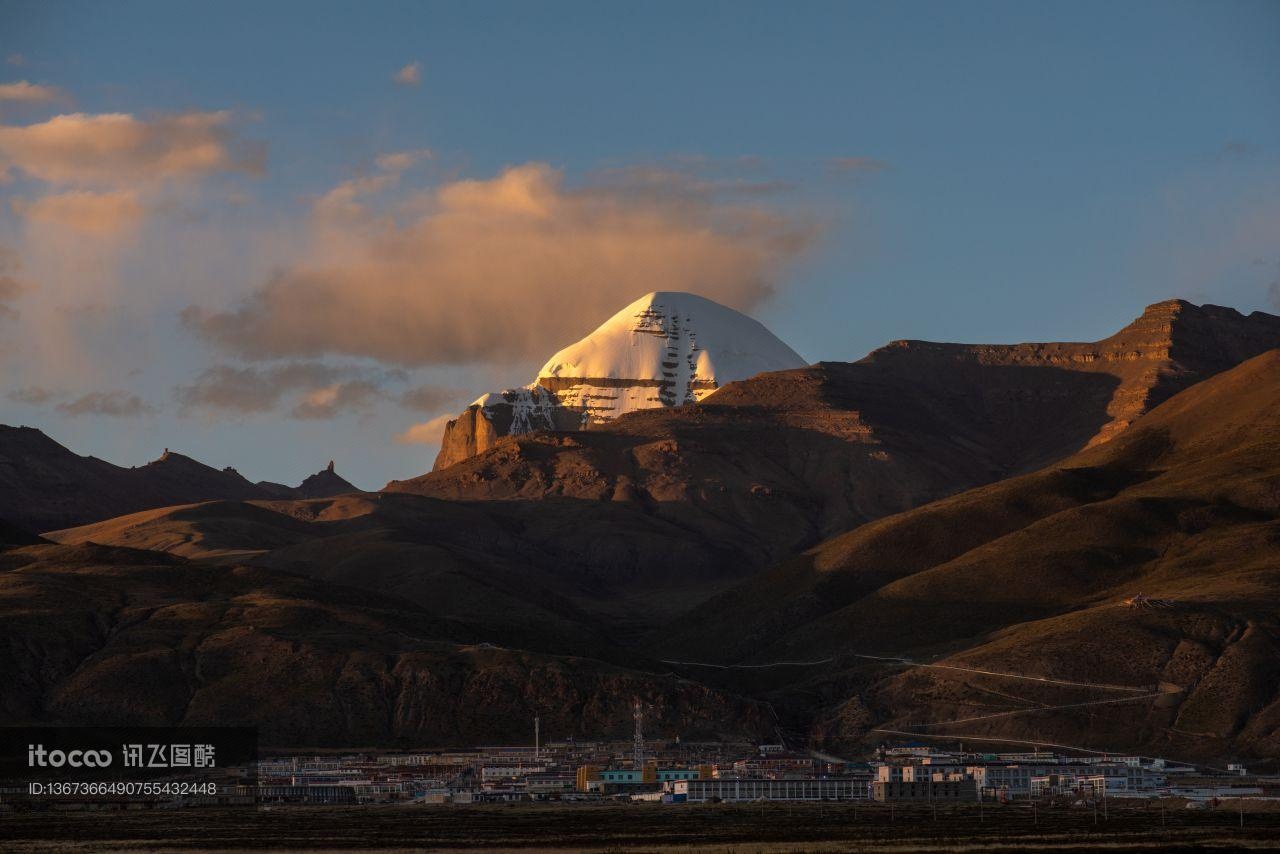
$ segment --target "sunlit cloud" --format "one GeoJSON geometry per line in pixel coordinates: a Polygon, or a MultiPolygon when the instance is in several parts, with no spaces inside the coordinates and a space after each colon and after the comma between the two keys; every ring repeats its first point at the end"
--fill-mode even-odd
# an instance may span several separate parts
{"type": "Polygon", "coordinates": [[[375,157],[375,163],[379,169],[388,172],[402,172],[410,168],[419,161],[431,158],[434,154],[428,149],[415,149],[403,151],[385,153],[375,157]]]}
{"type": "Polygon", "coordinates": [[[454,416],[444,414],[425,422],[412,425],[407,429],[394,437],[394,441],[399,444],[439,444],[442,439],[444,430],[448,423],[454,416]]]}
{"type": "Polygon", "coordinates": [[[17,312],[13,305],[26,289],[23,283],[18,277],[23,266],[16,250],[0,243],[0,319],[11,319],[17,317],[17,312]]]}
{"type": "Polygon", "coordinates": [[[225,111],[172,114],[143,120],[124,113],[94,115],[79,113],[56,116],[46,121],[24,126],[0,126],[0,170],[18,170],[33,178],[52,184],[88,187],[123,187],[165,180],[186,180],[217,172],[236,171],[254,174],[262,172],[265,152],[262,146],[242,140],[234,132],[231,113],[225,111]]]}
{"type": "Polygon", "coordinates": [[[346,412],[365,410],[373,403],[385,396],[383,391],[373,382],[361,380],[347,382],[335,383],[312,391],[306,394],[290,413],[293,418],[312,420],[330,419],[346,412]]]}
{"type": "Polygon", "coordinates": [[[61,99],[65,96],[58,88],[50,86],[34,84],[24,80],[11,83],[0,83],[0,101],[37,104],[35,103],[46,103],[61,99]]]}
{"type": "MultiPolygon", "coordinates": [[[[560,172],[545,164],[531,163],[508,169],[492,179],[453,181],[412,199],[403,208],[414,212],[401,220],[363,215],[361,187],[346,186],[322,205],[362,220],[362,228],[327,229],[318,223],[311,258],[279,271],[231,311],[188,310],[185,320],[210,341],[246,359],[313,357],[330,354],[366,357],[397,365],[500,363],[543,357],[561,343],[581,336],[626,303],[651,290],[690,290],[747,311],[770,296],[789,265],[811,245],[819,232],[816,223],[740,198],[725,198],[697,181],[666,180],[660,193],[646,192],[624,181],[569,187],[560,172]]],[[[383,189],[375,180],[364,189],[383,189]]]]}
{"type": "Polygon", "coordinates": [[[422,63],[416,60],[407,64],[397,71],[393,78],[397,84],[405,86],[418,86],[421,82],[422,63]]]}
{"type": "Polygon", "coordinates": [[[85,235],[111,235],[136,228],[146,213],[137,192],[132,190],[116,190],[107,192],[71,191],[44,196],[33,200],[15,199],[11,202],[14,212],[32,222],[59,226],[85,235]]]}

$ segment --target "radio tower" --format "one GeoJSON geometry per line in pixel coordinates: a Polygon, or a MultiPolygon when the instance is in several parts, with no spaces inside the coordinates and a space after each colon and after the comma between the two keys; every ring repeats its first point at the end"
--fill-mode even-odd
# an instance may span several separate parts
{"type": "Polygon", "coordinates": [[[633,767],[636,769],[643,769],[644,765],[644,741],[642,729],[642,723],[643,715],[641,703],[637,700],[634,705],[634,709],[633,713],[635,722],[634,739],[633,767]]]}

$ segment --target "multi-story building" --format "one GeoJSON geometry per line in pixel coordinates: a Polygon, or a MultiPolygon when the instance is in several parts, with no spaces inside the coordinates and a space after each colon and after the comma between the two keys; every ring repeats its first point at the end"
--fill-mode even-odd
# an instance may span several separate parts
{"type": "Polygon", "coordinates": [[[677,781],[670,784],[669,789],[677,800],[682,799],[692,802],[720,801],[725,802],[767,800],[841,800],[864,799],[868,798],[868,784],[865,779],[849,778],[836,778],[822,779],[694,779],[677,781]]]}
{"type": "Polygon", "coordinates": [[[890,782],[878,781],[871,783],[871,795],[874,800],[884,802],[974,801],[978,800],[978,789],[974,780],[968,777],[954,780],[900,781],[890,782]]]}

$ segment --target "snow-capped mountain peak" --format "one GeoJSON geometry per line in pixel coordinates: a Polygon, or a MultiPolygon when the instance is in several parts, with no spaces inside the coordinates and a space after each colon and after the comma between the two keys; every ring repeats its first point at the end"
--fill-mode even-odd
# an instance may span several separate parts
{"type": "Polygon", "coordinates": [[[704,297],[682,292],[653,292],[641,297],[615,314],[589,335],[552,356],[529,386],[481,396],[446,431],[436,469],[486,450],[498,437],[535,431],[584,429],[636,410],[696,403],[727,383],[764,372],[803,367],[807,362],[756,320],[704,297]]]}
{"type": "Polygon", "coordinates": [[[591,422],[606,421],[632,410],[697,402],[725,383],[768,371],[805,366],[806,362],[758,321],[706,298],[683,292],[652,292],[628,305],[583,339],[555,354],[543,367],[534,383],[555,392],[562,405],[586,411],[591,422]]]}

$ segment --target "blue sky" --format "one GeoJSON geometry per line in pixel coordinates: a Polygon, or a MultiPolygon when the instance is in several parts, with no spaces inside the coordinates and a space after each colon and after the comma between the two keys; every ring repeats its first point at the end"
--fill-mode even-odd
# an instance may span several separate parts
{"type": "MultiPolygon", "coordinates": [[[[741,296],[746,307],[809,359],[852,359],[895,337],[961,341],[1088,340],[1114,332],[1150,302],[1174,296],[1251,310],[1280,308],[1280,6],[1273,2],[969,3],[17,3],[0,4],[0,84],[22,81],[58,90],[53,101],[0,103],[0,126],[29,127],[60,113],[129,114],[138,120],[226,111],[224,143],[265,148],[262,168],[204,167],[161,179],[39,178],[11,153],[0,241],[22,265],[18,324],[39,329],[38,317],[89,324],[80,360],[1,351],[8,391],[39,386],[46,400],[1,399],[2,422],[34,424],[80,452],[137,465],[169,446],[256,477],[295,482],[330,459],[363,488],[426,471],[436,448],[392,441],[392,436],[500,384],[524,382],[566,339],[452,360],[424,350],[404,359],[360,342],[331,351],[305,342],[266,355],[215,340],[178,316],[190,304],[228,316],[277,272],[316,264],[308,217],[321,196],[345,182],[378,174],[378,155],[430,150],[363,206],[362,217],[406,210],[418,193],[464,181],[490,182],[510,167],[545,163],[570,196],[609,170],[653,166],[719,185],[709,216],[763,211],[807,228],[805,247],[768,263],[773,297],[741,296]],[[395,386],[329,418],[290,418],[287,394],[270,409],[183,409],[175,392],[215,366],[264,372],[291,359],[336,366],[342,381],[395,386]],[[127,235],[99,227],[91,239],[34,226],[33,205],[43,194],[110,191],[146,208],[127,235]],[[144,407],[131,415],[74,414],[76,399],[107,389],[139,397],[144,407]],[[438,411],[409,411],[393,398],[412,385],[440,389],[438,411]],[[397,84],[392,76],[414,61],[421,66],[417,85],[397,84]],[[855,158],[868,168],[839,171],[832,162],[855,158]]],[[[563,328],[590,331],[586,308],[563,328]]],[[[444,287],[431,299],[446,304],[458,295],[444,287]]]]}

